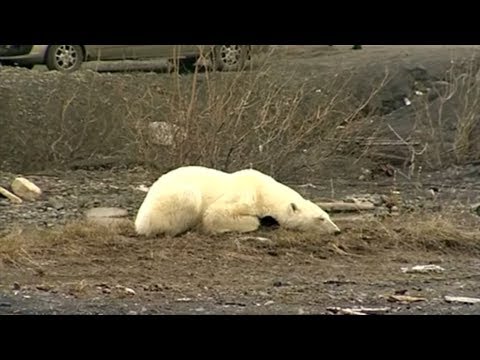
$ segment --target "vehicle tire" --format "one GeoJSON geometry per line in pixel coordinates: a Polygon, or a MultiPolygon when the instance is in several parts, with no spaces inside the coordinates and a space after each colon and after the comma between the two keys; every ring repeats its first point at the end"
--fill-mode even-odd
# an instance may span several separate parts
{"type": "Polygon", "coordinates": [[[238,71],[243,69],[249,57],[249,46],[245,45],[216,45],[213,50],[213,66],[215,70],[222,71],[238,71]]]}
{"type": "Polygon", "coordinates": [[[64,72],[72,72],[78,70],[81,66],[84,60],[84,55],[82,47],[79,45],[51,45],[48,49],[46,55],[46,65],[49,70],[54,70],[64,72]]]}

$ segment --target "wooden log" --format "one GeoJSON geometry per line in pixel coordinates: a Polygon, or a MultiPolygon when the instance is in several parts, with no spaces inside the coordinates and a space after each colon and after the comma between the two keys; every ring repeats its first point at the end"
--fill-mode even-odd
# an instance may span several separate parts
{"type": "Polygon", "coordinates": [[[350,212],[371,211],[376,208],[375,205],[369,202],[356,203],[334,202],[316,202],[317,205],[321,207],[325,211],[334,213],[337,212],[350,212]]]}

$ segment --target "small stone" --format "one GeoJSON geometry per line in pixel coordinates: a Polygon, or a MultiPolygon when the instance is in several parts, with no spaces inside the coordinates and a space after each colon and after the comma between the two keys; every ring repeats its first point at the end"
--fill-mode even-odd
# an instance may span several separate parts
{"type": "Polygon", "coordinates": [[[104,207],[106,208],[98,207],[100,208],[95,208],[88,210],[87,210],[85,214],[87,218],[116,218],[127,217],[129,212],[124,209],[118,208],[110,208],[104,207]]]}
{"type": "Polygon", "coordinates": [[[52,198],[48,200],[48,206],[49,206],[55,209],[56,210],[60,210],[64,209],[64,206],[58,199],[52,198]]]}
{"type": "Polygon", "coordinates": [[[125,293],[128,295],[136,295],[136,293],[133,289],[129,288],[125,288],[125,293]]]}
{"type": "Polygon", "coordinates": [[[44,284],[36,286],[36,289],[41,291],[50,292],[48,291],[52,290],[52,286],[51,285],[47,285],[44,284]]]}
{"type": "Polygon", "coordinates": [[[480,216],[480,203],[479,203],[477,204],[476,204],[472,206],[472,210],[476,215],[480,216]]]}

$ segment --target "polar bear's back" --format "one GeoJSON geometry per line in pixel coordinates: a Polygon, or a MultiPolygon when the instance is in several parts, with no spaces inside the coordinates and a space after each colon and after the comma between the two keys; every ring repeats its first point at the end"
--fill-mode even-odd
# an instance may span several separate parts
{"type": "Polygon", "coordinates": [[[176,184],[193,184],[198,185],[208,183],[216,183],[225,181],[229,174],[218,170],[212,169],[207,168],[199,166],[188,166],[175,169],[163,175],[158,179],[156,183],[160,184],[164,184],[173,182],[176,184]]]}
{"type": "Polygon", "coordinates": [[[159,194],[168,193],[182,187],[187,186],[195,188],[202,194],[203,202],[203,206],[207,206],[221,196],[226,189],[231,175],[225,172],[200,166],[186,166],[171,171],[161,176],[154,184],[151,188],[155,188],[154,193],[159,194]]]}

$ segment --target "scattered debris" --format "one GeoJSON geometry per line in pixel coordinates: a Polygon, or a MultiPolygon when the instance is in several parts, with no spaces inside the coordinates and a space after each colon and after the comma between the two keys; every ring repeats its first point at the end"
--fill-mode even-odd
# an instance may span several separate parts
{"type": "Polygon", "coordinates": [[[406,106],[410,106],[411,105],[411,101],[407,98],[405,96],[404,101],[404,102],[406,106]]]}
{"type": "Polygon", "coordinates": [[[140,185],[134,188],[136,190],[143,192],[148,193],[149,189],[150,188],[146,186],[142,184],[143,185],[140,185]]]}
{"type": "Polygon", "coordinates": [[[346,308],[334,307],[330,307],[326,310],[334,314],[347,315],[365,315],[383,313],[387,312],[391,309],[389,307],[371,308],[362,307],[356,308],[346,308]]]}
{"type": "Polygon", "coordinates": [[[391,302],[399,302],[405,304],[417,302],[427,301],[427,299],[426,298],[410,296],[406,295],[392,295],[388,296],[387,300],[391,302]]]}
{"type": "Polygon", "coordinates": [[[25,200],[32,201],[38,200],[42,196],[42,192],[39,187],[30,181],[23,177],[19,177],[14,180],[11,185],[12,190],[14,194],[21,198],[25,200]]]}
{"type": "Polygon", "coordinates": [[[480,303],[480,298],[461,297],[444,296],[445,301],[450,303],[452,302],[457,303],[472,304],[476,304],[480,303]]]}
{"type": "Polygon", "coordinates": [[[247,236],[237,239],[240,241],[247,241],[251,240],[255,241],[259,241],[263,243],[273,243],[271,239],[266,238],[262,237],[247,236]]]}
{"type": "Polygon", "coordinates": [[[2,195],[15,204],[19,204],[23,203],[23,200],[6,189],[0,186],[0,194],[2,195]]]}
{"type": "Polygon", "coordinates": [[[431,272],[440,273],[446,270],[445,269],[437,265],[420,265],[410,268],[401,268],[402,273],[429,273],[431,272]]]}
{"type": "Polygon", "coordinates": [[[181,302],[190,302],[193,300],[190,298],[184,297],[186,298],[179,298],[174,301],[181,302]]]}
{"type": "MultiPolygon", "coordinates": [[[[133,296],[137,294],[136,293],[133,289],[120,285],[116,285],[115,288],[119,290],[121,290],[127,295],[133,296]]],[[[108,287],[104,288],[107,289],[108,289],[108,287]]]]}
{"type": "Polygon", "coordinates": [[[274,303],[274,301],[270,301],[272,300],[265,302],[264,305],[265,306],[273,305],[274,303]]]}

